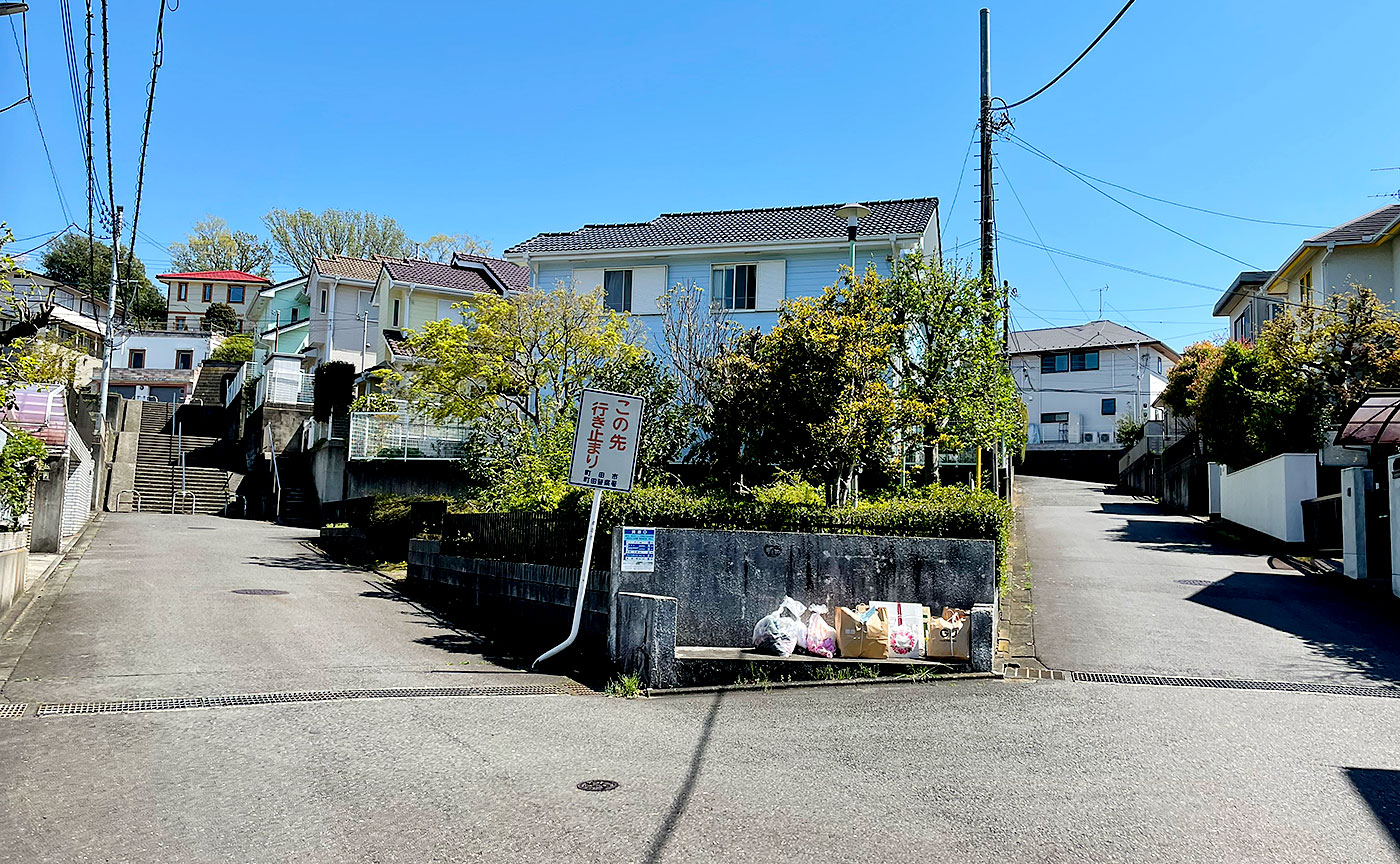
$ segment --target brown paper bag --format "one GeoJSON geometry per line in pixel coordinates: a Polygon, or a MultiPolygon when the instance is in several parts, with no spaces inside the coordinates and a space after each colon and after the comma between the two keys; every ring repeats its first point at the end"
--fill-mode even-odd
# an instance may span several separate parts
{"type": "Polygon", "coordinates": [[[841,657],[868,659],[886,659],[888,651],[889,625],[888,610],[878,607],[862,622],[862,614],[845,607],[839,607],[836,612],[835,621],[838,651],[841,657]]]}
{"type": "Polygon", "coordinates": [[[966,611],[944,607],[941,617],[929,620],[926,644],[926,656],[931,659],[969,660],[970,656],[970,629],[966,611]]]}

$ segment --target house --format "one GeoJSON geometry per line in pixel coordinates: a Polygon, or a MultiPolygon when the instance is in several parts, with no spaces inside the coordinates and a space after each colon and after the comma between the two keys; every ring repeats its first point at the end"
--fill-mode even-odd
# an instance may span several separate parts
{"type": "Polygon", "coordinates": [[[452,306],[480,296],[505,297],[512,291],[529,290],[530,272],[524,267],[502,259],[458,253],[450,264],[413,259],[380,258],[381,270],[370,305],[371,337],[362,369],[412,360],[405,347],[405,331],[418,329],[428,322],[449,319],[462,320],[462,313],[452,306]]]}
{"type": "Polygon", "coordinates": [[[367,316],[378,314],[372,307],[373,294],[381,272],[380,260],[335,256],[328,258],[315,258],[306,283],[310,313],[306,345],[303,351],[303,370],[309,372],[319,363],[341,361],[352,363],[361,372],[373,346],[368,347],[367,316]]]}
{"type": "Polygon", "coordinates": [[[1110,459],[1115,463],[1122,446],[1117,439],[1117,423],[1124,418],[1142,421],[1157,418],[1152,404],[1167,384],[1167,375],[1180,358],[1176,351],[1151,336],[1105,319],[1081,325],[1017,331],[1010,333],[1010,368],[1027,408],[1029,432],[1027,448],[1027,466],[1054,460],[1032,458],[1035,453],[1057,453],[1060,468],[1085,467],[1110,459]]]}
{"type": "MultiPolygon", "coordinates": [[[[43,305],[52,303],[53,308],[48,337],[94,357],[101,357],[107,310],[107,302],[86,295],[79,289],[38,274],[26,274],[11,278],[10,295],[4,300],[25,304],[33,313],[43,305]]],[[[0,305],[0,331],[6,330],[17,321],[8,302],[0,305]]]]}
{"type": "Polygon", "coordinates": [[[259,291],[271,284],[270,280],[237,270],[218,270],[161,274],[155,277],[167,287],[167,327],[171,330],[200,330],[203,317],[210,306],[216,303],[227,304],[237,313],[240,321],[240,331],[247,328],[247,309],[259,291]]]}
{"type": "Polygon", "coordinates": [[[109,381],[109,391],[126,397],[180,403],[188,400],[192,394],[198,368],[223,339],[219,334],[169,330],[120,332],[115,343],[109,381]]]}
{"type": "Polygon", "coordinates": [[[1353,285],[1371,289],[1383,304],[1398,309],[1396,289],[1400,279],[1400,204],[1391,204],[1373,211],[1305,241],[1272,273],[1242,272],[1215,305],[1214,316],[1229,318],[1231,339],[1248,341],[1258,337],[1263,325],[1286,309],[1294,310],[1307,306],[1321,305],[1332,295],[1352,290],[1353,285]]]}
{"type": "MultiPolygon", "coordinates": [[[[648,222],[585,225],[571,232],[539,234],[506,250],[505,257],[529,270],[531,286],[548,290],[562,284],[583,292],[602,289],[609,308],[634,314],[654,334],[659,328],[660,298],[671,286],[693,283],[709,290],[713,303],[745,327],[770,329],[777,321],[777,311],[783,300],[816,295],[837,281],[842,266],[851,264],[847,221],[836,213],[841,204],[662,214],[648,222]]],[[[933,259],[940,256],[938,200],[931,197],[869,202],[868,211],[854,227],[857,269],[873,264],[881,274],[889,275],[891,259],[918,247],[933,259]]]]}
{"type": "Polygon", "coordinates": [[[256,346],[262,356],[269,354],[300,355],[309,343],[310,319],[310,299],[306,288],[309,277],[302,275],[262,289],[249,305],[247,315],[255,336],[256,346]]]}

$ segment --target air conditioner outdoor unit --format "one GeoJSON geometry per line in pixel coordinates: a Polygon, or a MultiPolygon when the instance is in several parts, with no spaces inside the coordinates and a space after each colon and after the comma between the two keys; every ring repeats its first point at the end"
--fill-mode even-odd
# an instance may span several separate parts
{"type": "Polygon", "coordinates": [[[1102,443],[1109,443],[1111,439],[1111,435],[1108,433],[1099,433],[1099,441],[1102,443]]]}
{"type": "Polygon", "coordinates": [[[1093,443],[1095,439],[1094,437],[1094,433],[1083,433],[1083,439],[1084,443],[1093,443]]]}

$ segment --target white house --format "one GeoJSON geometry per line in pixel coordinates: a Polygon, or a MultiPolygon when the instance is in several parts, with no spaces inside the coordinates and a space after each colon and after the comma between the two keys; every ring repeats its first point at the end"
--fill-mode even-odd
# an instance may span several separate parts
{"type": "Polygon", "coordinates": [[[1167,374],[1180,359],[1178,353],[1155,338],[1105,319],[1081,325],[1018,331],[1010,333],[1010,368],[1029,412],[1029,450],[1118,450],[1116,427],[1120,419],[1155,419],[1151,405],[1167,384],[1167,374]]]}
{"type": "Polygon", "coordinates": [[[350,363],[359,371],[371,364],[377,342],[370,339],[370,334],[378,330],[378,308],[373,305],[374,292],[381,273],[381,261],[340,256],[329,258],[315,258],[305,286],[311,307],[303,367],[307,372],[321,362],[342,361],[350,363]]]}
{"type": "Polygon", "coordinates": [[[130,398],[152,398],[167,402],[183,402],[192,394],[197,369],[224,338],[218,334],[204,332],[167,330],[163,331],[139,331],[120,336],[114,346],[112,366],[110,373],[110,391],[130,398]]]}
{"type": "Polygon", "coordinates": [[[1304,241],[1275,272],[1243,272],[1225,292],[1214,308],[1214,316],[1229,318],[1231,339],[1250,342],[1257,337],[1264,324],[1284,311],[1325,303],[1328,296],[1353,290],[1352,286],[1364,286],[1373,291],[1382,303],[1398,309],[1396,289],[1400,282],[1400,205],[1392,203],[1304,241]]]}

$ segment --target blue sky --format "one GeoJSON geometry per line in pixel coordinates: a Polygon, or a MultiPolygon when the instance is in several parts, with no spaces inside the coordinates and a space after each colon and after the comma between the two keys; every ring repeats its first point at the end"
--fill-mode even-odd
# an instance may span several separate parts
{"type": "MultiPolygon", "coordinates": [[[[540,231],[568,230],[586,222],[639,221],[667,212],[939,195],[949,246],[976,239],[976,159],[967,157],[977,103],[977,3],[424,3],[184,3],[168,14],[136,249],[154,273],[168,265],[166,246],[207,213],[251,231],[270,207],[367,209],[397,218],[413,237],[465,230],[503,249],[540,231]]],[[[1013,112],[1016,135],[1070,167],[1157,197],[1259,219],[1331,226],[1394,200],[1368,197],[1400,188],[1400,157],[1400,114],[1391,81],[1400,3],[1142,1],[1076,69],[1044,95],[1013,112]]],[[[1225,329],[1209,312],[1214,299],[1244,265],[1172,235],[1097,193],[1054,165],[1004,140],[997,147],[1001,275],[1016,285],[1015,327],[1076,323],[1098,316],[1099,288],[1106,285],[1104,314],[1180,347],[1225,329]],[[1027,247],[1035,238],[1054,248],[1211,288],[1177,284],[1027,247]]],[[[1120,2],[992,2],[993,92],[1011,102],[1038,88],[1077,55],[1119,8],[1120,2]]],[[[77,222],[87,219],[82,154],[68,83],[58,3],[30,0],[29,45],[34,95],[60,182],[77,222]]],[[[118,198],[131,213],[157,2],[111,3],[114,174],[118,198]]],[[[0,114],[0,217],[32,245],[66,223],[28,105],[0,114]]],[[[1172,207],[1109,188],[1108,192],[1187,236],[1261,269],[1272,269],[1314,229],[1242,222],[1172,207]]],[[[0,49],[0,105],[24,95],[18,50],[6,31],[0,49]]]]}

